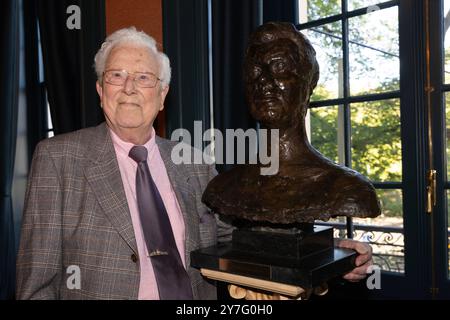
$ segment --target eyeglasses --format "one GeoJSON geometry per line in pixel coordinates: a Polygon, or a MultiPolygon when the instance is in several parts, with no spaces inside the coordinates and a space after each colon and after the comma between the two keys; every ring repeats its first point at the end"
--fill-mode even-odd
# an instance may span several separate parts
{"type": "Polygon", "coordinates": [[[156,75],[150,72],[138,72],[132,73],[125,70],[108,70],[103,73],[105,81],[110,84],[118,86],[123,86],[129,76],[133,76],[133,80],[138,87],[147,88],[151,88],[155,87],[158,80],[161,81],[156,75]]]}

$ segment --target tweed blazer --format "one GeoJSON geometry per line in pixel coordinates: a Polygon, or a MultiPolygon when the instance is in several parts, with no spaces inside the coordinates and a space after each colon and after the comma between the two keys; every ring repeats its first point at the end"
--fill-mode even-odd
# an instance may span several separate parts
{"type": "MultiPolygon", "coordinates": [[[[28,181],[17,263],[17,290],[16,295],[18,299],[137,299],[140,279],[139,257],[132,222],[113,144],[106,123],[101,125],[54,137],[40,142],[35,150],[28,181]],[[80,278],[78,289],[73,277],[78,269],[80,278]]],[[[208,182],[216,174],[212,165],[175,165],[171,159],[171,151],[176,143],[157,137],[156,141],[183,215],[185,226],[186,265],[190,267],[190,252],[196,249],[216,244],[218,235],[225,237],[230,234],[229,227],[219,221],[219,231],[216,218],[200,200],[208,182]]],[[[196,269],[188,267],[194,299],[216,299],[215,284],[204,279],[196,269]]]]}

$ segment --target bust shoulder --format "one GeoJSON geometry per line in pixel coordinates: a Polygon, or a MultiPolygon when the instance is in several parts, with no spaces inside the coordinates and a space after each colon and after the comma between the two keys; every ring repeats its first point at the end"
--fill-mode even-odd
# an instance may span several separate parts
{"type": "Polygon", "coordinates": [[[229,171],[216,176],[209,184],[203,195],[203,200],[210,208],[219,213],[255,221],[266,221],[278,223],[312,222],[317,219],[322,220],[327,220],[331,217],[341,215],[357,217],[376,217],[380,212],[375,190],[371,184],[365,177],[353,170],[333,164],[330,162],[306,165],[292,164],[281,168],[278,174],[271,176],[261,175],[258,165],[249,165],[239,166],[229,171]]]}

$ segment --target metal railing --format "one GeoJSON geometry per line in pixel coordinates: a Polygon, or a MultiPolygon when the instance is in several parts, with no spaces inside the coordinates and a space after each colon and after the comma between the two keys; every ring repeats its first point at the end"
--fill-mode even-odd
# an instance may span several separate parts
{"type": "MultiPolygon", "coordinates": [[[[373,257],[374,263],[380,266],[382,270],[394,272],[404,273],[404,239],[403,228],[399,227],[393,227],[369,225],[354,224],[353,239],[371,244],[373,251],[373,257]]],[[[315,224],[319,225],[330,226],[334,228],[334,237],[339,238],[346,238],[346,224],[338,222],[316,222],[315,224]]],[[[447,244],[448,250],[448,274],[450,279],[450,227],[448,230],[448,240],[447,244]]]]}
{"type": "MultiPolygon", "coordinates": [[[[403,228],[399,227],[395,227],[379,226],[354,224],[353,239],[371,244],[373,251],[373,257],[374,263],[380,266],[382,270],[404,273],[404,241],[403,228]]],[[[334,236],[337,238],[342,238],[346,237],[346,224],[337,222],[316,222],[317,225],[322,225],[334,227],[334,236]]]]}

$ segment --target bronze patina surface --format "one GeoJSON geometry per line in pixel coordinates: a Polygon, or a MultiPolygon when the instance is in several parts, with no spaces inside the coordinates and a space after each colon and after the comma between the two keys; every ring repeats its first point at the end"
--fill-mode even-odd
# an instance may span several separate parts
{"type": "Polygon", "coordinates": [[[375,191],[369,180],[358,172],[337,164],[326,158],[308,142],[305,127],[305,118],[310,98],[319,78],[319,68],[315,56],[315,51],[309,42],[291,23],[268,23],[259,27],[251,36],[245,57],[244,74],[246,97],[252,115],[260,124],[262,128],[279,130],[279,171],[274,175],[262,175],[259,164],[238,166],[229,171],[216,176],[209,184],[203,196],[203,201],[214,211],[221,214],[253,221],[261,221],[286,224],[304,222],[312,223],[315,219],[326,220],[335,216],[366,217],[377,217],[380,213],[380,208],[375,191]]]}

